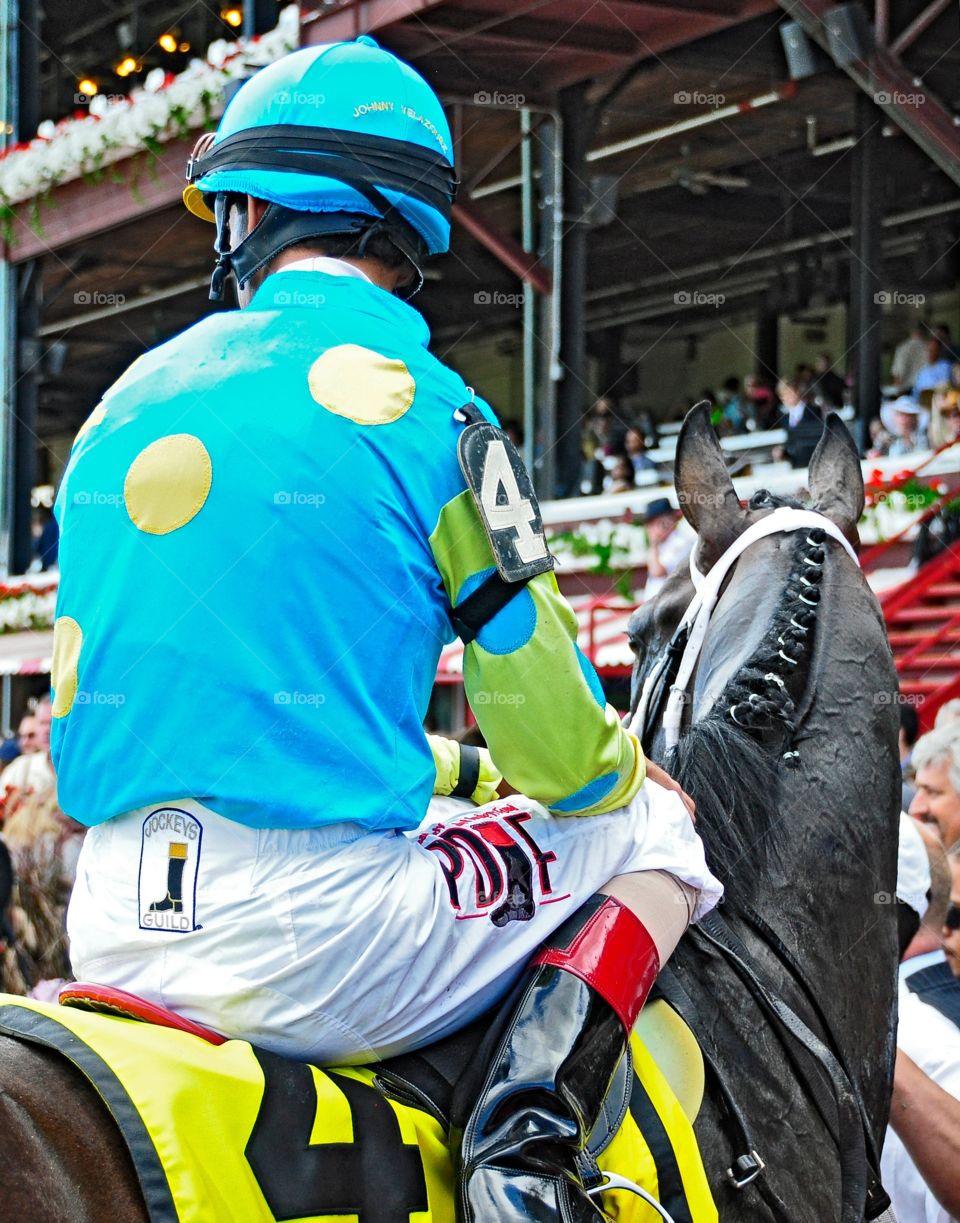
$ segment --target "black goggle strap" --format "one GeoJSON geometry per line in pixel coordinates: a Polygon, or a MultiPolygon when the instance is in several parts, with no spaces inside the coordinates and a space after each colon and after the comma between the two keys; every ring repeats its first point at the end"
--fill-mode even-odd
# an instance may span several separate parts
{"type": "Polygon", "coordinates": [[[187,164],[187,182],[193,182],[218,170],[273,170],[336,178],[354,187],[359,183],[394,190],[432,206],[448,220],[459,183],[452,167],[445,159],[414,143],[325,128],[312,128],[293,125],[274,125],[268,127],[236,133],[210,148],[195,150],[187,164]]]}

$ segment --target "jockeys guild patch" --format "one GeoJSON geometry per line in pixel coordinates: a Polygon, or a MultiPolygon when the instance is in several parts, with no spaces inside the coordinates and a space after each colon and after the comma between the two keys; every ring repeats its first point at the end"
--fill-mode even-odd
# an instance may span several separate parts
{"type": "Polygon", "coordinates": [[[196,896],[199,861],[202,839],[202,825],[196,817],[178,808],[164,807],[152,810],[143,822],[138,887],[139,925],[141,929],[179,933],[185,933],[199,928],[196,922],[196,896]]]}

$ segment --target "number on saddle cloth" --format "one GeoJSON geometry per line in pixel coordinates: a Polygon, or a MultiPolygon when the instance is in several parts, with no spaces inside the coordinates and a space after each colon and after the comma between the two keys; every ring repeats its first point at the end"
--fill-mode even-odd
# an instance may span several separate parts
{"type": "MultiPolygon", "coordinates": [[[[439,1045],[371,1067],[325,1071],[287,1060],[235,1039],[216,1046],[185,1032],[21,998],[0,998],[0,1033],[58,1050],[89,1079],[111,1111],[136,1166],[152,1221],[166,1223],[197,1217],[196,1203],[210,1199],[211,1185],[249,1223],[277,1223],[295,1219],[317,1223],[329,1218],[354,1214],[360,1223],[454,1223],[453,1167],[446,1143],[454,1087],[477,1052],[490,1016],[439,1045]]],[[[675,1223],[716,1223],[717,1216],[688,1115],[650,1052],[636,1036],[632,1042],[633,1068],[626,1061],[581,1168],[589,1183],[600,1186],[607,1172],[654,1192],[675,1223]]],[[[625,1223],[649,1219],[649,1207],[625,1187],[602,1190],[603,1208],[625,1223]]]]}
{"type": "Polygon", "coordinates": [[[454,609],[453,626],[465,644],[474,639],[482,628],[535,576],[552,570],[554,563],[545,539],[541,514],[529,474],[515,446],[499,427],[487,420],[473,404],[465,404],[455,415],[468,423],[458,442],[458,457],[466,482],[475,502],[493,553],[496,569],[477,589],[454,609]]]}

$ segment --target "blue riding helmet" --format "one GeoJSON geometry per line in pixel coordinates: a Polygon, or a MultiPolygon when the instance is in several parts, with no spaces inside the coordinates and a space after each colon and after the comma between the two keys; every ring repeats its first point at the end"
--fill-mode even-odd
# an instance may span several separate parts
{"type": "Polygon", "coordinates": [[[456,188],[451,135],[440,102],[427,83],[413,69],[365,35],[353,41],[301,49],[262,69],[239,89],[226,108],[215,136],[201,137],[188,165],[184,203],[196,215],[218,224],[219,283],[228,271],[234,271],[240,284],[287,245],[324,234],[365,233],[374,225],[389,236],[418,270],[422,258],[448,250],[451,208],[456,188]],[[273,204],[252,232],[230,247],[228,196],[245,193],[273,204]]]}

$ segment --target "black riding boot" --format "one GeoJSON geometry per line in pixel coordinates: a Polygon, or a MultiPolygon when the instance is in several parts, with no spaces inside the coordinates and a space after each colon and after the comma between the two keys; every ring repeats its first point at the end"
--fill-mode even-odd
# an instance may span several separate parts
{"type": "Polygon", "coordinates": [[[601,1105],[626,1046],[629,1033],[660,969],[656,946],[642,923],[613,897],[597,895],[562,925],[535,957],[523,981],[519,997],[497,1037],[461,1139],[458,1214],[461,1223],[595,1223],[603,1217],[583,1187],[575,1162],[600,1114],[601,1105]]]}

